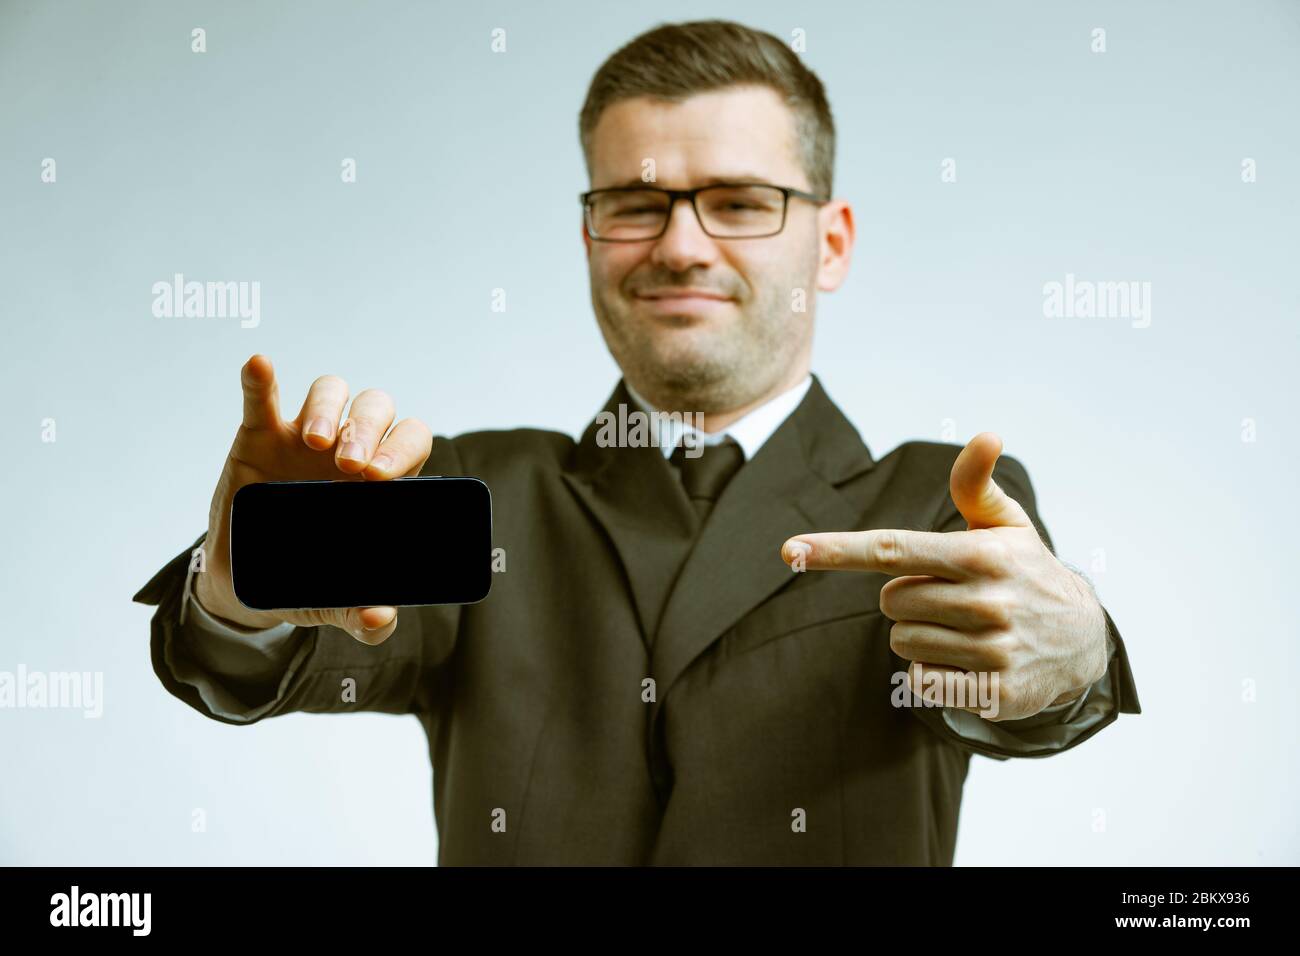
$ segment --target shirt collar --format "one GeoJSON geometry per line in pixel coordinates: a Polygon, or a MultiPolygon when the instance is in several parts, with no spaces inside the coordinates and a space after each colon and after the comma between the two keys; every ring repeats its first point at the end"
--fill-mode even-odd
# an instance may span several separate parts
{"type": "Polygon", "coordinates": [[[746,461],[752,460],[762,446],[798,406],[811,386],[811,375],[807,375],[801,382],[749,412],[720,432],[708,433],[695,428],[681,416],[672,416],[660,413],[624,379],[624,383],[630,396],[651,421],[659,423],[658,445],[665,458],[671,457],[683,434],[689,432],[698,436],[695,440],[705,445],[722,443],[729,435],[741,448],[746,461]]]}

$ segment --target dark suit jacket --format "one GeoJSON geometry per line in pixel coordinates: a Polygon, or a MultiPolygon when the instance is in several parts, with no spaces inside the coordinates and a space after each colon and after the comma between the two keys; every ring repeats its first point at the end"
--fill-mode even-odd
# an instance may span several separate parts
{"type": "MultiPolygon", "coordinates": [[[[153,666],[168,691],[210,717],[243,724],[291,711],[415,713],[425,727],[433,767],[440,864],[951,864],[963,783],[972,751],[999,758],[1019,754],[954,734],[936,709],[891,707],[891,676],[908,665],[889,649],[890,622],[877,607],[883,574],[792,572],[778,555],[781,543],[796,532],[882,528],[966,530],[947,490],[957,445],[909,441],[877,462],[815,377],[803,401],[726,488],[697,540],[692,507],[659,448],[598,448],[594,421],[578,443],[560,433],[525,428],[437,438],[422,475],[478,475],[494,493],[494,542],[507,556],[487,599],[475,605],[404,608],[394,635],[380,647],[365,646],[333,627],[299,628],[302,648],[282,679],[264,687],[226,685],[259,714],[241,722],[217,715],[176,672],[187,638],[177,618],[190,550],[180,553],[135,596],[159,607],[152,622],[153,666]],[[346,677],[357,679],[357,701],[344,702],[339,688],[346,677]],[[643,701],[644,679],[655,680],[654,702],[643,701]],[[802,809],[807,830],[791,826],[802,809]]],[[[1107,614],[1116,648],[1108,671],[1116,707],[1071,747],[1124,713],[1141,712],[1124,647],[1107,614]]],[[[1024,506],[1043,534],[1027,472],[1014,458],[1003,456],[994,474],[1000,486],[1024,506]]],[[[605,408],[635,407],[620,381],[605,408]]]]}

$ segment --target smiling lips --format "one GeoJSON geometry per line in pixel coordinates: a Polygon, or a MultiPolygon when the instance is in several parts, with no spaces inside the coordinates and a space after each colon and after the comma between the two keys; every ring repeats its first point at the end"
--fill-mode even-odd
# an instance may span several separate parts
{"type": "Polygon", "coordinates": [[[668,298],[704,298],[718,300],[727,300],[729,297],[707,289],[670,287],[637,294],[639,298],[653,299],[668,298]]]}
{"type": "Polygon", "coordinates": [[[682,312],[693,312],[714,310],[731,301],[730,297],[709,289],[683,288],[662,288],[634,296],[639,300],[647,304],[653,311],[682,312]]]}

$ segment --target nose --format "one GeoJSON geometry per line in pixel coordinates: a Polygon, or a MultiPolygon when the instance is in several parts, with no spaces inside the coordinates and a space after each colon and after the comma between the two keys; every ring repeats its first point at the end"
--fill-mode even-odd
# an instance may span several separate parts
{"type": "Polygon", "coordinates": [[[683,272],[695,265],[708,265],[718,257],[718,249],[714,239],[704,232],[690,200],[685,197],[675,197],[670,208],[666,231],[656,242],[652,254],[652,261],[673,272],[683,272]]]}

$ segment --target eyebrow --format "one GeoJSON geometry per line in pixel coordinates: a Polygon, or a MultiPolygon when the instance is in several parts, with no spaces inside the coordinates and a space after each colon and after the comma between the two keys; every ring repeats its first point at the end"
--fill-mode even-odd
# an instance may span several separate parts
{"type": "MultiPolygon", "coordinates": [[[[729,174],[715,175],[702,178],[699,182],[698,186],[705,186],[723,184],[771,184],[770,178],[752,173],[739,172],[729,174]]],[[[640,186],[664,188],[653,182],[645,182],[639,177],[633,177],[603,188],[623,188],[640,186]]]]}

